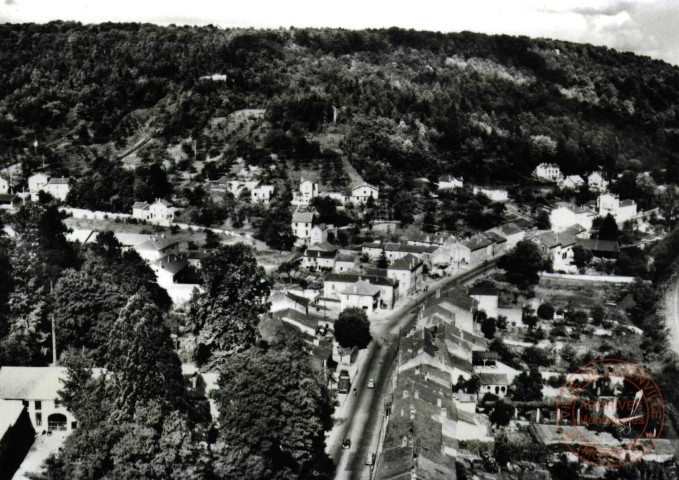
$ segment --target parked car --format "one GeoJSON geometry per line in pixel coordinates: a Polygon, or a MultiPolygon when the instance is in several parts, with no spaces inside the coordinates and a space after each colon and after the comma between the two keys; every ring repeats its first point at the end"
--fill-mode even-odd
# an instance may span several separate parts
{"type": "Polygon", "coordinates": [[[373,378],[370,378],[368,382],[367,387],[371,389],[375,388],[375,382],[373,378]]]}
{"type": "Polygon", "coordinates": [[[342,446],[343,449],[350,449],[351,445],[351,440],[348,438],[344,440],[342,446]]]}
{"type": "Polygon", "coordinates": [[[375,461],[375,454],[373,453],[369,453],[365,461],[365,465],[369,465],[370,466],[374,465],[375,461]]]}

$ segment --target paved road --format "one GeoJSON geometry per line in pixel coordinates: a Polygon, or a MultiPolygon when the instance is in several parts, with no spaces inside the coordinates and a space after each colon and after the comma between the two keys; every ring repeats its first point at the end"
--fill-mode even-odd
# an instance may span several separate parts
{"type": "Polygon", "coordinates": [[[416,307],[436,295],[436,291],[440,288],[444,291],[450,289],[452,284],[472,281],[495,267],[497,259],[446,279],[439,287],[421,295],[396,311],[384,320],[372,324],[371,330],[374,340],[369,347],[365,362],[353,385],[357,387],[357,395],[350,394],[341,416],[327,439],[329,454],[337,466],[336,479],[371,479],[371,467],[365,465],[366,456],[371,453],[377,453],[378,438],[381,432],[385,404],[389,391],[389,383],[393,378],[398,345],[399,333],[407,331],[414,324],[416,317],[416,307]],[[341,443],[346,437],[352,440],[351,449],[342,449],[341,443]],[[374,389],[367,389],[367,383],[370,378],[375,379],[376,384],[374,389]]]}

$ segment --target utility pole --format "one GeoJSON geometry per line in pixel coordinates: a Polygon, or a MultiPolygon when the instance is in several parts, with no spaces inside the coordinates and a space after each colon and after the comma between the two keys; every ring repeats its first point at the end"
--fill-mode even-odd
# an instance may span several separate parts
{"type": "MultiPolygon", "coordinates": [[[[56,340],[56,331],[54,315],[52,312],[51,318],[52,340],[52,366],[57,366],[57,361],[56,340]]],[[[50,294],[53,295],[53,285],[51,280],[50,283],[50,294]]]]}

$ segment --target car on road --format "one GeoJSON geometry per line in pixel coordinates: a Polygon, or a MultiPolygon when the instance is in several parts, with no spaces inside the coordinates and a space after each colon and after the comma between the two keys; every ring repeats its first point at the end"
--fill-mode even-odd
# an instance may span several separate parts
{"type": "Polygon", "coordinates": [[[374,465],[375,461],[375,454],[373,453],[371,453],[366,457],[365,464],[370,466],[374,465]]]}
{"type": "Polygon", "coordinates": [[[367,387],[371,389],[375,388],[375,382],[373,378],[370,378],[368,382],[367,387]]]}
{"type": "Polygon", "coordinates": [[[351,445],[351,440],[348,438],[343,441],[342,446],[343,449],[350,449],[351,445]]]}

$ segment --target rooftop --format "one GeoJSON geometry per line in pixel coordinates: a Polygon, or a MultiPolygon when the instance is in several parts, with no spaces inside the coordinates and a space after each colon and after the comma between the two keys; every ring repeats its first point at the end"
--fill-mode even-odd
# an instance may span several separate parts
{"type": "Polygon", "coordinates": [[[310,211],[297,211],[293,213],[293,219],[292,217],[293,222],[300,223],[312,223],[314,218],[314,212],[310,211]]]}
{"type": "MultiPolygon", "coordinates": [[[[0,368],[0,399],[11,400],[53,400],[58,398],[58,391],[63,388],[63,384],[60,379],[65,379],[67,375],[67,371],[66,367],[20,367],[4,366],[0,368]]],[[[95,369],[95,375],[100,373],[102,369],[95,369]]]]}
{"type": "Polygon", "coordinates": [[[355,283],[360,280],[366,280],[374,285],[394,287],[398,285],[398,281],[383,276],[375,275],[365,275],[354,273],[328,273],[325,278],[325,282],[355,283]]]}
{"type": "Polygon", "coordinates": [[[484,235],[479,234],[462,242],[462,244],[468,248],[472,251],[475,251],[487,247],[493,243],[493,241],[484,235]]]}
{"type": "Polygon", "coordinates": [[[135,247],[135,248],[139,250],[150,251],[161,251],[180,242],[176,240],[165,238],[151,238],[145,242],[135,247]]]}
{"type": "Polygon", "coordinates": [[[70,179],[67,177],[54,177],[49,179],[48,184],[56,185],[65,184],[65,185],[69,184],[70,179]]]}
{"type": "Polygon", "coordinates": [[[396,261],[390,266],[389,265],[388,270],[415,271],[423,262],[411,254],[408,254],[396,261]]]}
{"type": "Polygon", "coordinates": [[[499,229],[503,234],[507,235],[511,235],[520,233],[523,231],[519,226],[514,223],[508,223],[499,227],[499,229]]]}
{"type": "Polygon", "coordinates": [[[380,293],[380,288],[364,280],[360,280],[353,284],[354,285],[349,285],[345,290],[341,292],[342,294],[351,295],[368,296],[372,297],[380,293]]]}

